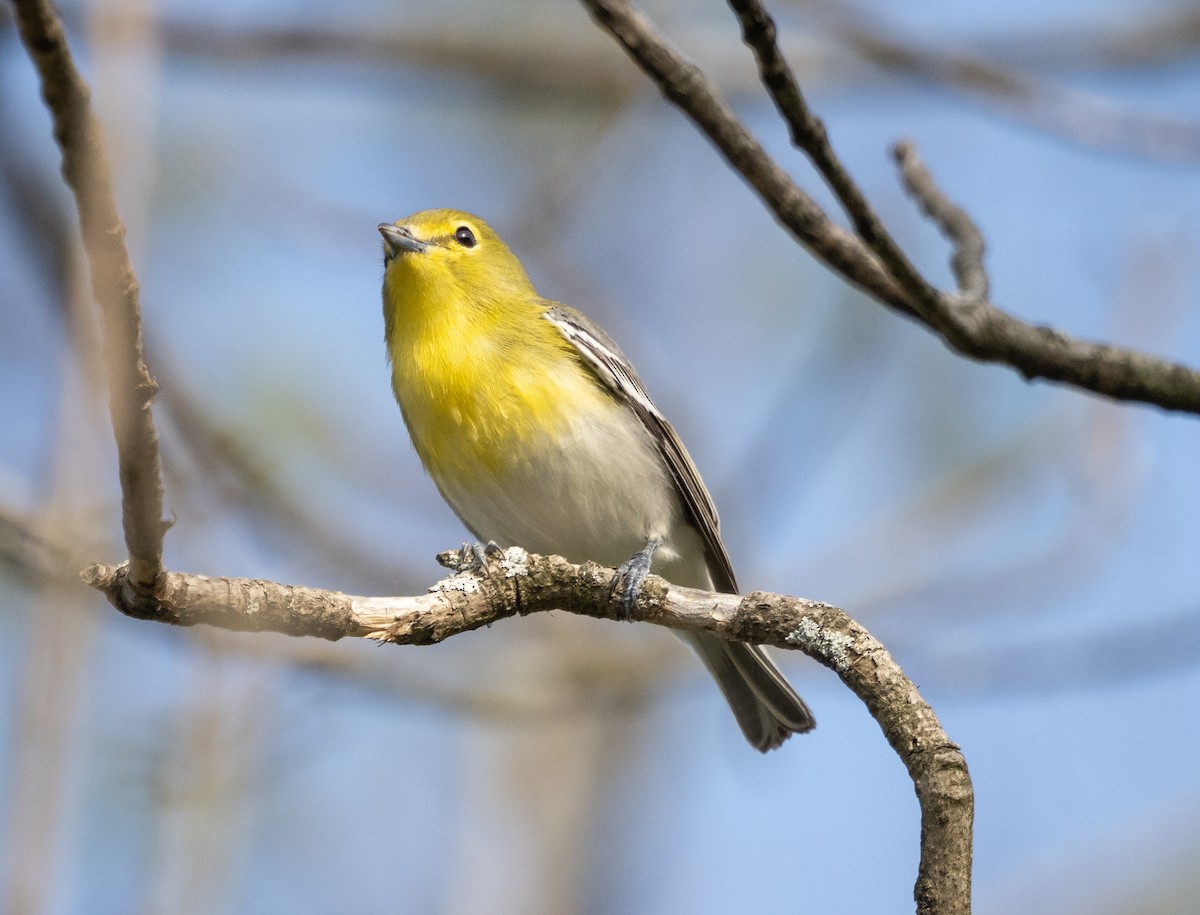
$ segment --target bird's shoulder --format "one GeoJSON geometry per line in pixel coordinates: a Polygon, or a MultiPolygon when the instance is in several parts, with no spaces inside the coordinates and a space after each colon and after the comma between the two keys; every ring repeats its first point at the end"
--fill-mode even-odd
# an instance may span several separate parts
{"type": "Polygon", "coordinates": [[[555,301],[544,300],[543,317],[554,325],[558,331],[575,349],[588,367],[599,376],[604,385],[624,400],[630,400],[652,414],[658,412],[649,398],[644,385],[630,361],[604,329],[577,309],[555,301]]]}

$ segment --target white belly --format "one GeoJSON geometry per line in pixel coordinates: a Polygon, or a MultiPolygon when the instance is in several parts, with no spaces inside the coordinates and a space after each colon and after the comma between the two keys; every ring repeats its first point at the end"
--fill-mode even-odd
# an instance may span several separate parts
{"type": "Polygon", "coordinates": [[[472,480],[469,489],[448,480],[440,485],[444,497],[477,538],[504,546],[517,545],[537,553],[561,555],[575,562],[590,560],[613,567],[622,563],[654,536],[663,542],[655,556],[654,571],[681,585],[707,586],[708,580],[700,539],[682,517],[680,498],[652,439],[633,415],[614,404],[611,410],[588,421],[575,421],[566,434],[531,451],[526,460],[508,462],[498,476],[486,473],[472,480]]]}

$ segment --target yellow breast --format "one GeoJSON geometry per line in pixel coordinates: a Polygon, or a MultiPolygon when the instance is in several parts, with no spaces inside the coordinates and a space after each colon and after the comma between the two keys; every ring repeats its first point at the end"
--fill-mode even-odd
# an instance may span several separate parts
{"type": "Polygon", "coordinates": [[[528,466],[550,442],[567,433],[573,411],[612,408],[611,400],[551,323],[535,315],[533,322],[521,322],[518,329],[476,313],[463,320],[463,311],[444,307],[430,320],[397,322],[390,343],[393,388],[416,449],[434,479],[464,482],[482,472],[501,478],[515,467],[528,466]]]}

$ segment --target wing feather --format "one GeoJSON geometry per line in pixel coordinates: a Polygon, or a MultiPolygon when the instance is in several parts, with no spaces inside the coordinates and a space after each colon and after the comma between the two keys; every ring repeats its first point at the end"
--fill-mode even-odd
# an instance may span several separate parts
{"type": "Polygon", "coordinates": [[[704,545],[709,571],[716,590],[728,593],[738,593],[731,563],[720,537],[718,513],[696,467],[674,429],[653,404],[631,363],[605,331],[577,310],[557,302],[547,302],[546,319],[552,322],[578,353],[582,361],[611,393],[630,407],[653,438],[677,488],[689,522],[700,535],[704,545]]]}

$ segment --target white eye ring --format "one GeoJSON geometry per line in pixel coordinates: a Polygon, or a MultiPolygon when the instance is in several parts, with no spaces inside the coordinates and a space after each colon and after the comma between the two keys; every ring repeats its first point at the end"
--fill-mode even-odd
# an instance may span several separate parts
{"type": "Polygon", "coordinates": [[[476,237],[469,227],[464,225],[457,228],[454,234],[455,240],[464,247],[469,248],[474,247],[477,243],[476,237]]]}

